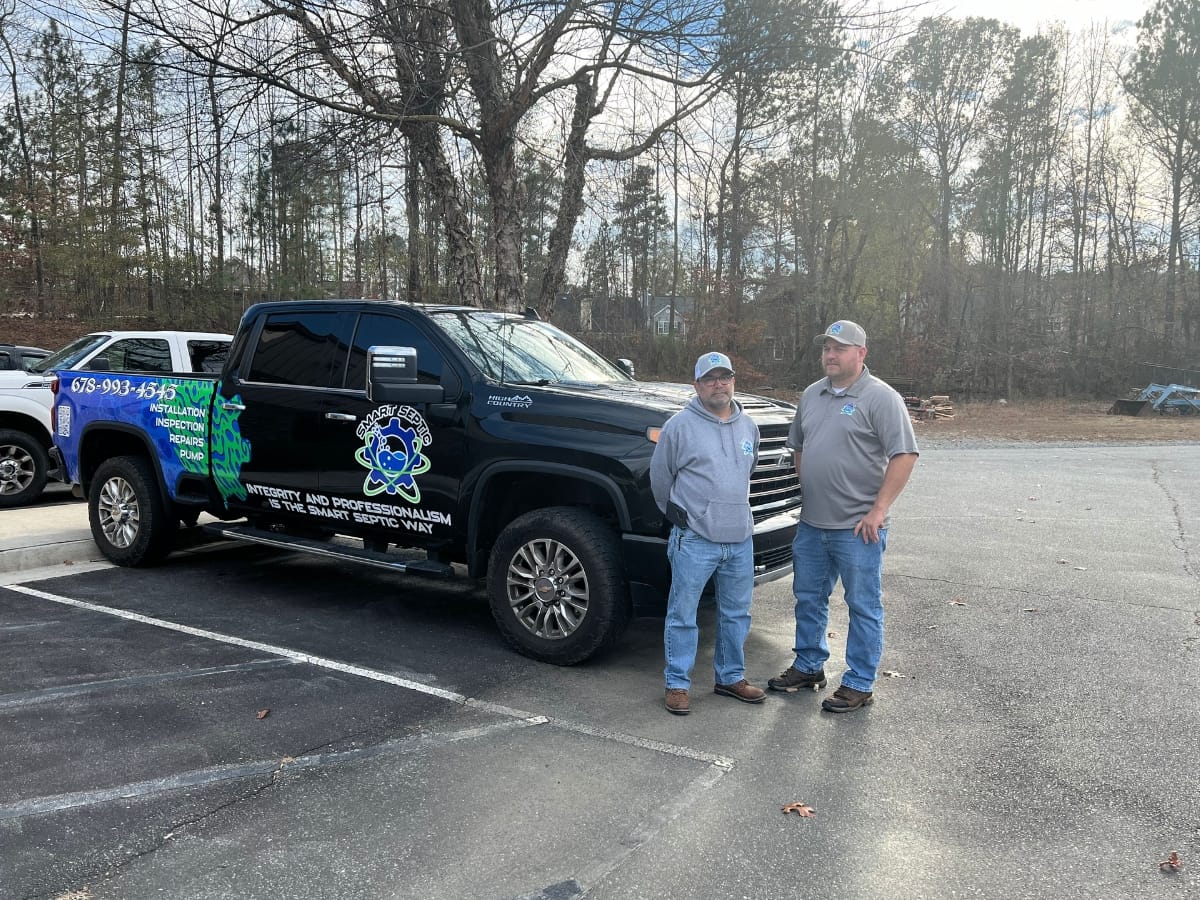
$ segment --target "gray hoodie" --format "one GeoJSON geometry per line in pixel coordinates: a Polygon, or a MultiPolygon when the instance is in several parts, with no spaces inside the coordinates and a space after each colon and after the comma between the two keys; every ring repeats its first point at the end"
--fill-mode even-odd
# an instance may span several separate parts
{"type": "Polygon", "coordinates": [[[749,502],[749,483],[759,450],[759,428],[734,400],[732,416],[723,420],[709,412],[696,396],[689,404],[664,424],[652,457],[650,472],[652,491],[658,507],[665,513],[669,501],[686,510],[689,528],[708,540],[717,543],[739,543],[752,535],[753,523],[749,502]]]}

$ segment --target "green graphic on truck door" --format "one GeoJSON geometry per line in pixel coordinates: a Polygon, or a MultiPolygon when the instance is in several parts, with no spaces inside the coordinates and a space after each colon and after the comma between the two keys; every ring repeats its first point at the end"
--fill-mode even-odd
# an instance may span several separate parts
{"type": "MultiPolygon", "coordinates": [[[[212,406],[211,441],[211,463],[212,477],[222,498],[227,505],[232,496],[244,501],[247,496],[246,488],[240,481],[241,467],[251,459],[251,443],[241,436],[238,422],[239,410],[228,410],[224,408],[226,400],[218,393],[212,406]]],[[[241,406],[240,395],[234,395],[231,405],[241,406]]]]}
{"type": "Polygon", "coordinates": [[[199,475],[207,475],[208,464],[205,419],[215,388],[212,381],[181,380],[166,382],[158,398],[155,411],[167,432],[170,449],[178,459],[184,471],[199,475]]]}

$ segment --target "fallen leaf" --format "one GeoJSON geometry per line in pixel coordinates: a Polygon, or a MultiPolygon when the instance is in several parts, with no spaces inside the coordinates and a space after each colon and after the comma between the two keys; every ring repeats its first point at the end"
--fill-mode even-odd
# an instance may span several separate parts
{"type": "Polygon", "coordinates": [[[1079,571],[1086,571],[1086,567],[1080,566],[1073,566],[1074,570],[1079,571]]]}
{"type": "Polygon", "coordinates": [[[256,714],[256,718],[259,720],[265,719],[270,713],[270,708],[265,708],[259,710],[256,714]]]}
{"type": "Polygon", "coordinates": [[[939,626],[936,624],[932,624],[927,626],[927,629],[932,630],[937,629],[939,626]]]}
{"type": "MultiPolygon", "coordinates": [[[[1177,872],[1182,868],[1183,863],[1177,851],[1172,851],[1167,859],[1158,864],[1161,871],[1172,871],[1177,872]]],[[[788,810],[785,806],[785,812],[788,810]]]]}
{"type": "Polygon", "coordinates": [[[904,678],[909,677],[902,673],[896,671],[890,670],[883,670],[881,674],[887,677],[894,678],[904,678]]]}
{"type": "Polygon", "coordinates": [[[948,605],[963,606],[967,605],[965,601],[960,598],[953,598],[947,601],[948,605]]]}
{"type": "Polygon", "coordinates": [[[1021,611],[1029,613],[1035,613],[1040,611],[1039,608],[1033,607],[1028,608],[1023,608],[1021,611]]]}
{"type": "Polygon", "coordinates": [[[809,806],[801,802],[793,802],[782,807],[782,811],[785,815],[789,813],[794,812],[803,817],[815,817],[815,810],[809,806]]]}

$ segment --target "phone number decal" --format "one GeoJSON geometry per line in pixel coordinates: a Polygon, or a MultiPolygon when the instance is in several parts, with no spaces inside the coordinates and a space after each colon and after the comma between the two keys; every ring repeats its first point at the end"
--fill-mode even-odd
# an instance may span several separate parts
{"type": "Polygon", "coordinates": [[[70,389],[73,394],[97,394],[121,397],[136,397],[143,400],[152,400],[171,401],[175,399],[178,385],[171,383],[161,383],[149,381],[136,383],[128,379],[110,378],[76,377],[71,380],[70,389]]]}

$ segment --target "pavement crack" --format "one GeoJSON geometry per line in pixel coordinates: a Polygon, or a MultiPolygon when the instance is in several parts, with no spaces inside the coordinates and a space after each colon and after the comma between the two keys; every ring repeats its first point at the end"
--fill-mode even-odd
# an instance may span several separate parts
{"type": "Polygon", "coordinates": [[[1200,582],[1200,568],[1194,562],[1189,547],[1189,543],[1179,502],[1162,478],[1158,462],[1152,459],[1151,463],[1152,473],[1152,481],[1163,493],[1167,499],[1173,516],[1175,528],[1175,536],[1172,542],[1181,552],[1183,559],[1182,568],[1184,572],[1200,582]]]}

